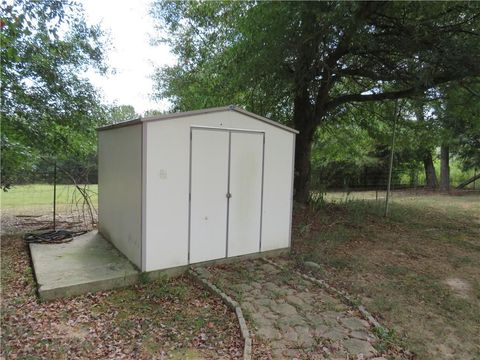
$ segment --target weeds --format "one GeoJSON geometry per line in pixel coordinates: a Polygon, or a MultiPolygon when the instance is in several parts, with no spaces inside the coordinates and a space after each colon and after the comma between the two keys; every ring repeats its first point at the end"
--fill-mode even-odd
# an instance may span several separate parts
{"type": "Polygon", "coordinates": [[[148,273],[144,272],[141,272],[139,276],[139,280],[141,284],[147,284],[150,280],[149,281],[149,277],[148,273]]]}
{"type": "Polygon", "coordinates": [[[390,330],[383,328],[374,328],[374,332],[380,340],[375,344],[375,346],[379,351],[384,352],[388,351],[390,348],[394,347],[399,346],[400,342],[397,335],[395,331],[390,329],[390,330]]]}
{"type": "Polygon", "coordinates": [[[308,202],[309,205],[312,210],[316,212],[323,208],[325,206],[326,202],[325,195],[327,194],[323,191],[318,191],[316,192],[312,192],[309,197],[308,202]]]}
{"type": "Polygon", "coordinates": [[[284,284],[289,284],[293,278],[294,274],[290,271],[287,269],[282,269],[278,275],[277,275],[280,281],[284,284]]]}
{"type": "Polygon", "coordinates": [[[161,300],[168,299],[173,299],[177,298],[181,301],[185,300],[187,296],[188,292],[187,286],[180,284],[173,284],[166,277],[162,277],[162,278],[146,286],[146,293],[148,297],[161,300]]]}
{"type": "Polygon", "coordinates": [[[312,223],[302,223],[301,225],[300,223],[298,230],[299,234],[301,237],[305,237],[309,234],[311,229],[312,223]]]}

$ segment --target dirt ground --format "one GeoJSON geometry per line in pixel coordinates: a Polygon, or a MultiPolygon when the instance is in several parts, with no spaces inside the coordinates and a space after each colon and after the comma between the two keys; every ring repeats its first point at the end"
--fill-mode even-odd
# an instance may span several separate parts
{"type": "Polygon", "coordinates": [[[356,200],[322,204],[317,209],[296,207],[293,248],[297,260],[313,260],[323,265],[319,275],[333,285],[348,291],[367,307],[382,322],[393,330],[388,336],[390,341],[399,343],[413,352],[418,359],[480,359],[480,193],[459,193],[444,195],[428,193],[417,194],[407,193],[394,193],[389,218],[383,218],[383,203],[375,200],[356,200]]]}

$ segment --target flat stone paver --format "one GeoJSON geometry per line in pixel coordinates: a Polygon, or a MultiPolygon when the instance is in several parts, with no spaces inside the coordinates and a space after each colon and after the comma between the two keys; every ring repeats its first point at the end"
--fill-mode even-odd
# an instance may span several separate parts
{"type": "Polygon", "coordinates": [[[114,246],[95,231],[92,231],[74,238],[71,242],[59,244],[30,244],[30,250],[32,257],[32,261],[40,297],[45,300],[102,290],[106,290],[131,284],[137,280],[139,272],[124,255],[119,252],[114,246]]]}
{"type": "Polygon", "coordinates": [[[356,358],[368,359],[379,355],[373,346],[377,339],[370,324],[362,318],[359,312],[349,307],[317,285],[307,281],[297,274],[290,268],[284,271],[260,259],[258,260],[249,260],[227,265],[214,266],[202,269],[203,275],[239,302],[256,335],[270,344],[273,357],[277,359],[305,359],[356,358]]]}

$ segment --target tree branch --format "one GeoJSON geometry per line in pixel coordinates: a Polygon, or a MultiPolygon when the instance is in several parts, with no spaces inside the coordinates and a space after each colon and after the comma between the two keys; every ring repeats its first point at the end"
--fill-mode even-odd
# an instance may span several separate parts
{"type": "Polygon", "coordinates": [[[347,69],[342,69],[337,72],[341,76],[354,76],[371,79],[372,80],[378,80],[387,81],[400,80],[402,75],[393,73],[387,74],[378,74],[371,70],[360,68],[345,68],[347,69]]]}
{"type": "Polygon", "coordinates": [[[372,101],[389,100],[408,97],[420,92],[425,89],[418,88],[413,87],[406,89],[397,91],[385,92],[374,94],[368,94],[364,95],[360,94],[348,94],[339,96],[329,101],[326,105],[326,109],[330,110],[344,103],[351,102],[365,102],[372,101]]]}
{"type": "Polygon", "coordinates": [[[379,3],[369,2],[365,2],[360,4],[353,17],[354,21],[349,26],[344,29],[344,35],[340,38],[337,46],[326,58],[324,62],[320,63],[322,69],[321,74],[322,79],[316,95],[314,115],[318,122],[322,117],[322,113],[325,109],[325,101],[328,97],[328,94],[335,82],[341,79],[341,76],[336,77],[332,77],[332,71],[342,57],[351,51],[351,41],[357,28],[363,25],[365,20],[379,8],[385,5],[379,3]]]}
{"type": "Polygon", "coordinates": [[[480,97],[480,93],[475,90],[464,84],[460,84],[461,86],[462,87],[468,92],[472,95],[478,97],[480,97]]]}
{"type": "Polygon", "coordinates": [[[342,95],[332,99],[325,104],[325,107],[327,111],[332,109],[344,103],[351,102],[364,102],[373,101],[390,100],[409,97],[427,90],[431,88],[448,82],[454,79],[446,74],[441,74],[434,78],[427,84],[419,86],[413,86],[402,90],[390,91],[379,93],[362,95],[362,93],[342,95]]]}

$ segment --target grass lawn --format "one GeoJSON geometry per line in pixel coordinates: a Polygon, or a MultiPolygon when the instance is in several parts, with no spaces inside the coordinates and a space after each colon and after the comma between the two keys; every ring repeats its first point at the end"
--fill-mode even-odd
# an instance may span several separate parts
{"type": "MultiPolygon", "coordinates": [[[[1,191],[1,203],[2,209],[23,208],[41,206],[52,206],[53,202],[53,185],[45,184],[33,184],[29,185],[18,185],[5,192],[1,191]]],[[[57,189],[56,200],[58,205],[69,205],[80,199],[80,194],[76,188],[72,185],[57,185],[57,189]]],[[[97,184],[93,185],[86,185],[87,189],[91,193],[94,204],[97,204],[97,184]]],[[[79,185],[82,187],[85,185],[79,185]]]]}
{"type": "Polygon", "coordinates": [[[444,195],[394,193],[391,209],[391,216],[387,219],[383,218],[383,203],[375,200],[343,200],[336,198],[336,203],[328,203],[315,209],[298,207],[295,212],[293,248],[296,256],[303,260],[314,260],[323,266],[320,276],[336,287],[346,290],[356,297],[383,323],[394,331],[387,340],[399,343],[415,353],[419,359],[480,359],[480,194],[444,195]]]}
{"type": "MultiPolygon", "coordinates": [[[[2,227],[2,233],[16,233],[33,229],[51,226],[53,213],[53,185],[45,184],[31,184],[29,185],[17,185],[5,192],[1,191],[0,200],[2,217],[1,221],[2,227]]],[[[64,227],[70,224],[80,222],[86,224],[83,226],[89,226],[91,219],[89,208],[85,205],[84,200],[77,188],[72,185],[57,185],[56,202],[56,215],[57,226],[64,227]]],[[[97,190],[98,185],[79,185],[83,190],[84,186],[91,196],[92,206],[92,214],[95,221],[96,217],[96,210],[98,206],[97,190]]]]}

